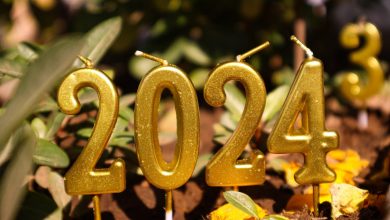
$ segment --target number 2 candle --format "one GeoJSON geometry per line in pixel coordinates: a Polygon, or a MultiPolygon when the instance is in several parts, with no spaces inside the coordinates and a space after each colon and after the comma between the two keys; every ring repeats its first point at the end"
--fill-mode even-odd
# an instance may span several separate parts
{"type": "Polygon", "coordinates": [[[339,141],[337,133],[332,131],[327,131],[325,127],[325,119],[324,112],[325,108],[324,99],[323,74],[323,67],[322,62],[318,59],[314,58],[312,52],[292,35],[292,40],[305,49],[308,56],[303,62],[299,68],[286,100],[283,106],[279,117],[275,124],[267,142],[268,148],[271,153],[303,153],[305,158],[304,165],[295,174],[295,179],[298,184],[313,184],[313,204],[316,217],[318,215],[319,183],[331,182],[335,180],[335,173],[327,166],[326,159],[326,153],[338,147],[339,141]],[[295,125],[300,113],[301,119],[301,127],[296,127],[295,125]]]}
{"type": "Polygon", "coordinates": [[[92,134],[87,144],[73,165],[65,175],[65,189],[68,194],[75,195],[80,194],[95,195],[93,199],[95,211],[95,220],[101,220],[100,213],[99,198],[96,194],[120,192],[125,189],[125,165],[123,159],[116,159],[109,168],[103,168],[96,169],[95,166],[108,142],[116,122],[118,114],[118,97],[116,89],[110,79],[102,72],[94,68],[90,60],[80,57],[81,60],[85,63],[86,67],[76,70],[70,74],[65,79],[60,86],[58,93],[58,101],[61,111],[67,114],[77,114],[81,107],[76,95],[80,89],[86,87],[91,87],[96,90],[99,96],[99,110],[95,125],[93,129],[92,134]]]}
{"type": "Polygon", "coordinates": [[[237,57],[237,61],[227,62],[216,67],[212,72],[204,87],[204,96],[206,101],[211,105],[216,107],[224,105],[226,97],[224,90],[224,84],[231,80],[235,80],[239,82],[244,86],[247,100],[245,106],[241,119],[236,129],[225,145],[222,147],[206,166],[206,181],[209,186],[232,186],[234,187],[260,184],[264,182],[265,170],[265,162],[263,153],[258,150],[252,152],[251,157],[241,160],[238,159],[253,135],[260,122],[262,114],[264,109],[266,97],[266,91],[263,81],[257,72],[248,64],[242,61],[247,57],[269,46],[269,41],[246,53],[237,57]]]}

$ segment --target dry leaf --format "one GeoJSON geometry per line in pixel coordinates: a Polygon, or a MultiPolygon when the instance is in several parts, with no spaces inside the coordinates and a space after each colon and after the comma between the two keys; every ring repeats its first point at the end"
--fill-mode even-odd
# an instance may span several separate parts
{"type": "Polygon", "coordinates": [[[347,184],[333,184],[330,190],[332,198],[332,215],[335,219],[341,215],[346,215],[354,213],[362,207],[365,199],[367,198],[369,194],[367,190],[364,190],[354,186],[347,184]]]}

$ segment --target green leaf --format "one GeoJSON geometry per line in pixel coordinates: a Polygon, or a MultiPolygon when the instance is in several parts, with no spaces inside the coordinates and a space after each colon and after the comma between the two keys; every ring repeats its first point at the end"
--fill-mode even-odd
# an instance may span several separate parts
{"type": "Polygon", "coordinates": [[[130,107],[124,106],[123,107],[119,107],[119,116],[126,120],[126,121],[132,123],[133,125],[134,121],[134,112],[130,107]]]}
{"type": "Polygon", "coordinates": [[[199,156],[199,158],[198,159],[192,175],[192,177],[194,177],[198,176],[198,175],[206,166],[209,161],[213,155],[214,154],[208,153],[210,154],[206,154],[199,156]]]}
{"type": "Polygon", "coordinates": [[[111,139],[109,145],[114,146],[125,147],[125,148],[135,139],[132,137],[116,137],[111,139]]]}
{"type": "Polygon", "coordinates": [[[46,134],[45,138],[49,140],[52,140],[57,132],[66,116],[64,113],[57,111],[55,111],[49,119],[49,120],[47,124],[48,130],[46,134]]]}
{"type": "Polygon", "coordinates": [[[208,77],[210,70],[205,68],[200,68],[196,69],[190,73],[189,77],[193,83],[194,87],[199,90],[199,89],[203,89],[205,83],[208,78],[208,77]]]}
{"type": "Polygon", "coordinates": [[[251,216],[258,218],[259,218],[255,202],[247,195],[243,193],[234,191],[227,191],[223,193],[224,198],[232,205],[251,216]]]}
{"type": "Polygon", "coordinates": [[[49,95],[47,93],[44,98],[39,102],[33,112],[34,114],[46,112],[56,111],[59,109],[58,106],[57,102],[49,95]]]}
{"type": "Polygon", "coordinates": [[[20,78],[25,70],[25,66],[19,62],[17,61],[13,61],[5,59],[1,59],[0,62],[0,73],[1,73],[14,78],[20,78]]]}
{"type": "Polygon", "coordinates": [[[26,175],[31,171],[32,165],[32,156],[36,142],[36,138],[33,131],[30,126],[25,122],[15,133],[12,139],[12,141],[17,151],[14,153],[14,157],[11,161],[2,177],[0,185],[0,219],[13,219],[18,210],[20,206],[21,201],[26,191],[26,190],[21,187],[25,184],[26,175]]]}
{"type": "Polygon", "coordinates": [[[131,94],[122,95],[120,98],[120,106],[127,106],[133,104],[135,101],[136,95],[135,93],[131,93],[131,94]]]}
{"type": "Polygon", "coordinates": [[[28,61],[30,61],[30,62],[38,58],[38,53],[27,44],[25,43],[21,43],[17,45],[17,49],[19,53],[19,55],[28,61]]]}
{"type": "MultiPolygon", "coordinates": [[[[95,64],[99,62],[102,57],[106,52],[120,33],[122,25],[122,19],[119,17],[114,17],[103,22],[98,25],[91,30],[86,34],[86,43],[82,49],[80,54],[85,57],[91,60],[95,64]]],[[[74,62],[74,67],[83,67],[82,63],[79,59],[74,62]]]]}
{"type": "Polygon", "coordinates": [[[41,165],[45,165],[56,168],[64,168],[68,166],[69,164],[69,159],[66,153],[58,146],[52,142],[44,139],[39,139],[33,157],[33,161],[37,164],[41,165]]]}
{"type": "Polygon", "coordinates": [[[191,41],[187,40],[186,43],[183,48],[183,52],[185,57],[190,61],[197,65],[200,65],[205,66],[210,64],[211,62],[211,60],[209,56],[200,48],[196,42],[191,41]]]}
{"type": "Polygon", "coordinates": [[[241,91],[232,83],[227,83],[224,88],[225,89],[226,97],[227,97],[225,102],[224,105],[231,114],[234,122],[237,123],[240,119],[245,106],[245,98],[241,91]]]}
{"type": "MultiPolygon", "coordinates": [[[[138,79],[140,79],[153,68],[159,65],[155,62],[151,60],[143,58],[144,57],[133,56],[130,60],[128,65],[129,69],[130,72],[132,76],[138,79]]],[[[152,55],[158,56],[160,56],[156,54],[154,54],[152,55]]]]}
{"type": "Polygon", "coordinates": [[[278,87],[271,92],[267,95],[265,108],[262,117],[262,122],[266,122],[270,120],[280,111],[287,96],[289,91],[289,86],[287,85],[283,85],[278,87]]]}
{"type": "Polygon", "coordinates": [[[79,129],[76,134],[81,137],[85,138],[89,138],[91,136],[93,129],[91,128],[81,128],[83,129],[79,129]]]}
{"type": "Polygon", "coordinates": [[[232,120],[231,114],[230,116],[227,112],[224,112],[221,117],[220,122],[221,125],[225,127],[228,131],[233,131],[236,129],[238,122],[238,118],[236,121],[232,120]]]}
{"type": "Polygon", "coordinates": [[[33,119],[31,123],[31,127],[32,127],[36,134],[39,138],[43,138],[45,135],[47,131],[46,125],[45,124],[43,120],[38,117],[37,117],[33,119]]]}
{"type": "Polygon", "coordinates": [[[288,67],[283,67],[283,68],[277,71],[275,71],[272,75],[272,82],[277,85],[281,85],[285,84],[287,85],[291,85],[295,77],[295,74],[292,68],[287,66],[288,67]]]}
{"type": "Polygon", "coordinates": [[[230,133],[230,135],[216,136],[213,138],[213,142],[214,141],[219,144],[224,145],[226,143],[227,143],[228,140],[231,135],[230,133]]]}
{"type": "Polygon", "coordinates": [[[185,47],[187,40],[181,36],[174,41],[164,53],[162,56],[165,59],[170,63],[177,63],[182,56],[183,52],[183,48],[185,47]]]}
{"type": "Polygon", "coordinates": [[[3,149],[7,141],[16,128],[21,124],[24,119],[28,117],[35,108],[37,103],[43,98],[46,93],[54,89],[56,85],[61,81],[68,72],[71,65],[79,53],[84,41],[77,37],[68,37],[62,39],[44,51],[40,57],[30,65],[26,73],[21,80],[13,98],[9,102],[5,111],[0,118],[0,123],[3,127],[0,133],[0,151],[3,149]]]}
{"type": "Polygon", "coordinates": [[[49,177],[49,181],[48,189],[57,205],[60,208],[64,208],[71,199],[71,196],[69,195],[65,192],[64,179],[62,176],[55,172],[50,172],[49,177]]]}

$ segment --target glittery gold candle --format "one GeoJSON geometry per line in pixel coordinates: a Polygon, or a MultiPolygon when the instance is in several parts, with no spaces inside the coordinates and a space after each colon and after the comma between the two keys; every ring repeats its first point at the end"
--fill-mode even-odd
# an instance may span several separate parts
{"type": "Polygon", "coordinates": [[[318,186],[320,183],[331,182],[335,180],[335,173],[327,166],[326,159],[326,153],[338,147],[339,141],[337,133],[333,131],[327,131],[325,127],[325,117],[324,112],[325,108],[324,97],[323,74],[323,63],[318,59],[314,58],[312,52],[294,37],[291,38],[305,49],[308,55],[299,68],[286,100],[283,106],[279,117],[275,124],[267,142],[268,148],[271,153],[303,153],[305,160],[304,165],[295,174],[295,179],[298,184],[312,184],[314,187],[314,206],[316,215],[318,215],[318,186]],[[295,124],[299,118],[299,123],[295,124]],[[295,126],[298,124],[302,126],[295,126]]]}
{"type": "Polygon", "coordinates": [[[160,62],[161,65],[153,69],[143,77],[137,92],[135,108],[135,140],[137,153],[141,169],[147,180],[155,186],[166,191],[166,219],[172,219],[172,194],[171,190],[175,189],[186,183],[191,176],[195,167],[198,156],[200,124],[199,119],[199,110],[197,98],[195,90],[191,82],[183,71],[164,60],[139,51],[135,54],[160,62]],[[160,146],[158,140],[158,111],[161,94],[164,89],[168,89],[171,93],[175,104],[177,120],[177,142],[173,160],[168,163],[162,158],[160,146]]]}
{"type": "Polygon", "coordinates": [[[246,101],[245,107],[239,123],[232,135],[227,142],[216,154],[206,166],[206,181],[209,186],[244,186],[260,184],[264,182],[265,172],[265,162],[263,153],[258,150],[251,152],[251,157],[242,160],[238,160],[245,147],[249,142],[260,122],[262,114],[264,109],[266,97],[266,91],[263,81],[257,72],[248,64],[242,61],[247,57],[261,50],[270,44],[267,42],[242,55],[237,56],[237,61],[227,62],[216,67],[211,73],[204,87],[204,99],[211,105],[217,107],[221,106],[225,103],[226,96],[224,92],[224,85],[229,81],[234,80],[240,82],[245,89],[246,101]]]}

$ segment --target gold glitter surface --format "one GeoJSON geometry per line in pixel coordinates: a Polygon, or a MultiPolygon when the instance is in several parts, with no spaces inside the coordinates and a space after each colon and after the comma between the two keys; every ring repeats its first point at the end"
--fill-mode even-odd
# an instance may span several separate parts
{"type": "Polygon", "coordinates": [[[252,152],[251,158],[247,158],[237,161],[237,160],[250,140],[259,124],[264,109],[266,97],[266,91],[263,81],[256,71],[245,62],[228,62],[217,67],[212,72],[204,87],[204,99],[211,105],[217,107],[221,106],[225,103],[226,96],[224,92],[224,84],[231,80],[237,80],[244,86],[246,94],[246,102],[242,117],[236,129],[225,145],[217,153],[208,164],[206,168],[206,181],[209,186],[240,186],[260,184],[264,182],[265,172],[265,162],[263,153],[259,151],[252,152]]]}
{"type": "Polygon", "coordinates": [[[108,77],[102,72],[96,69],[88,68],[82,68],[70,73],[68,77],[64,80],[59,89],[58,94],[58,103],[61,110],[66,114],[77,114],[81,107],[77,95],[80,89],[86,87],[92,87],[99,94],[99,110],[92,134],[87,144],[73,165],[65,175],[65,189],[68,194],[76,195],[79,194],[96,194],[120,192],[125,189],[125,166],[124,161],[117,158],[109,168],[101,169],[96,169],[95,166],[104,149],[108,142],[116,122],[118,114],[118,97],[116,89],[108,77]]]}
{"type": "Polygon", "coordinates": [[[197,98],[195,90],[191,82],[183,72],[178,68],[172,65],[162,65],[153,69],[143,77],[137,92],[135,111],[135,137],[136,147],[139,163],[144,175],[150,183],[159,188],[168,191],[179,187],[186,183],[191,176],[195,167],[198,156],[200,124],[199,119],[199,110],[197,98]],[[174,157],[172,161],[168,163],[162,158],[160,146],[158,140],[158,111],[161,95],[163,89],[168,89],[173,96],[177,117],[177,142],[174,157]]]}
{"type": "Polygon", "coordinates": [[[307,58],[301,65],[297,73],[286,100],[283,106],[279,117],[267,141],[268,148],[271,153],[303,153],[305,157],[305,162],[302,168],[295,173],[295,179],[298,184],[318,184],[324,182],[331,182],[335,180],[335,173],[326,165],[326,153],[333,149],[337,148],[339,144],[339,139],[337,133],[332,131],[327,131],[325,127],[324,104],[323,69],[321,61],[315,58],[307,58]],[[302,124],[300,128],[295,128],[299,113],[301,113],[302,124]]]}
{"type": "Polygon", "coordinates": [[[384,73],[379,62],[376,58],[381,48],[381,40],[379,31],[372,23],[365,23],[363,24],[348,24],[343,29],[340,36],[340,41],[343,46],[347,48],[358,48],[360,44],[359,36],[363,36],[366,42],[363,47],[351,53],[350,57],[350,61],[362,67],[365,71],[367,75],[367,79],[365,80],[360,79],[357,73],[349,72],[344,75],[340,88],[343,95],[348,99],[352,101],[357,99],[363,101],[379,92],[383,85],[384,81],[384,73]]]}

